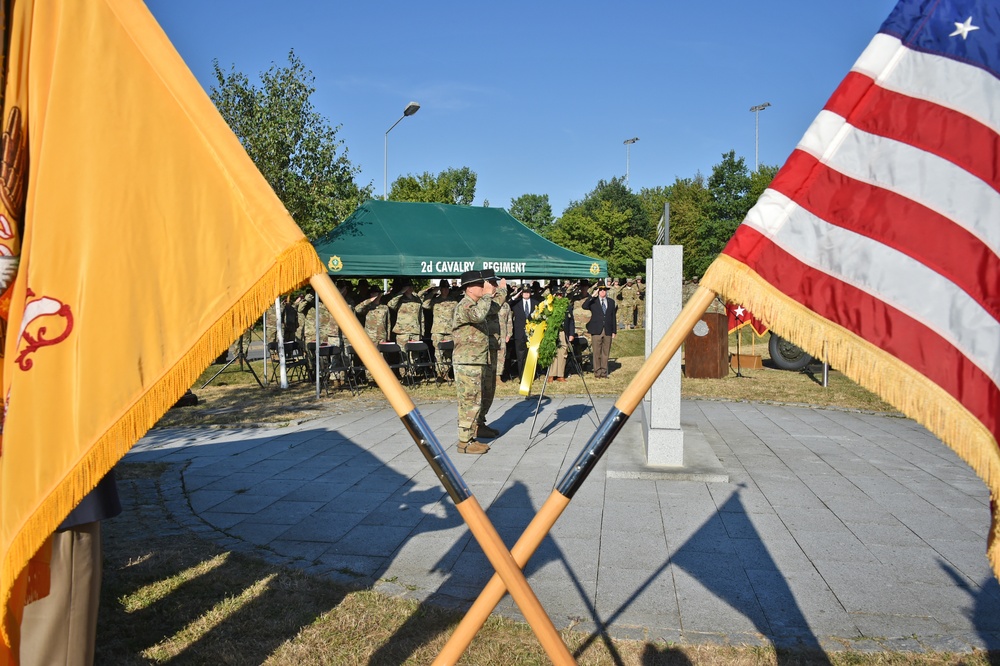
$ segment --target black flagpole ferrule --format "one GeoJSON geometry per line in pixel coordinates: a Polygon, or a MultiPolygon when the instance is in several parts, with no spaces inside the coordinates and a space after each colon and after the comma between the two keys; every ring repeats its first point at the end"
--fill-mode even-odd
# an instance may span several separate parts
{"type": "Polygon", "coordinates": [[[605,417],[556,488],[558,492],[569,499],[573,497],[624,425],[629,416],[616,407],[612,407],[611,411],[605,417]]]}
{"type": "Polygon", "coordinates": [[[455,504],[458,504],[473,496],[470,490],[422,416],[416,408],[401,418],[404,425],[414,440],[455,504]]]}

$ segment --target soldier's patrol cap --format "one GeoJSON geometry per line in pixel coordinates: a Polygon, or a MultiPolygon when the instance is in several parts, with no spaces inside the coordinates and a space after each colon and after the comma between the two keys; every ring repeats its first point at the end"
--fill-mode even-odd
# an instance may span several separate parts
{"type": "Polygon", "coordinates": [[[480,273],[484,281],[494,280],[494,281],[498,279],[493,269],[483,269],[480,273]]]}
{"type": "Polygon", "coordinates": [[[461,276],[460,281],[462,287],[473,285],[484,281],[481,271],[466,271],[461,276]]]}

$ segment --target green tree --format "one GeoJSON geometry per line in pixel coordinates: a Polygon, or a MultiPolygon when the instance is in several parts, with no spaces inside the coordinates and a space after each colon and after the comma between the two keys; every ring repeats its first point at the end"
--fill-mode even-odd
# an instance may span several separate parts
{"type": "Polygon", "coordinates": [[[397,178],[391,185],[388,198],[395,201],[424,202],[467,205],[471,205],[474,200],[477,180],[477,174],[467,167],[447,169],[436,176],[427,171],[417,177],[410,174],[397,178]]]}
{"type": "Polygon", "coordinates": [[[571,203],[562,216],[548,231],[547,237],[560,245],[589,256],[606,259],[609,273],[614,276],[631,276],[645,272],[645,261],[651,254],[650,230],[655,228],[655,223],[651,224],[638,196],[626,188],[622,179],[615,178],[610,181],[599,181],[598,186],[581,201],[571,203]]]}
{"type": "Polygon", "coordinates": [[[313,85],[314,77],[291,50],[285,68],[274,64],[260,76],[260,86],[253,85],[246,75],[231,68],[227,74],[220,67],[218,61],[213,62],[216,84],[210,89],[210,97],[255,164],[306,236],[315,239],[330,231],[371,196],[371,184],[360,188],[354,180],[361,170],[349,161],[347,149],[337,137],[340,126],[333,127],[313,107],[310,98],[315,89],[313,85]]]}
{"type": "Polygon", "coordinates": [[[628,236],[616,243],[614,251],[608,259],[609,272],[614,276],[632,277],[638,275],[646,275],[646,260],[652,256],[652,242],[646,238],[638,236],[628,236]]]}
{"type": "Polygon", "coordinates": [[[511,200],[511,204],[508,213],[531,229],[542,234],[552,225],[554,219],[548,195],[530,194],[524,194],[519,197],[511,200]]]}
{"type": "Polygon", "coordinates": [[[750,174],[750,182],[748,196],[751,203],[751,207],[755,204],[766,188],[770,186],[779,168],[778,166],[766,165],[759,165],[758,170],[750,174]]]}
{"type": "Polygon", "coordinates": [[[623,179],[615,177],[610,181],[601,180],[595,189],[589,193],[581,202],[574,202],[570,204],[570,208],[579,206],[587,214],[594,216],[606,201],[611,209],[621,214],[617,227],[609,230],[612,234],[610,241],[613,245],[614,237],[636,236],[649,237],[655,227],[655,222],[650,222],[643,208],[642,200],[625,185],[623,179]]]}
{"type": "Polygon", "coordinates": [[[703,175],[699,172],[692,178],[682,179],[678,178],[670,188],[670,244],[682,246],[683,260],[683,275],[687,280],[702,273],[704,262],[700,259],[701,247],[699,240],[699,232],[708,223],[712,200],[703,175]]]}
{"type": "Polygon", "coordinates": [[[658,186],[653,188],[642,188],[638,194],[644,213],[649,221],[651,232],[648,240],[655,241],[657,233],[659,221],[663,214],[664,210],[664,204],[669,201],[671,195],[671,191],[669,187],[658,186]]]}
{"type": "Polygon", "coordinates": [[[697,274],[702,274],[721,251],[745,216],[752,204],[749,200],[750,176],[743,157],[736,158],[734,150],[724,154],[720,163],[714,166],[708,181],[708,188],[711,199],[708,218],[703,222],[698,235],[699,249],[695,264],[697,274]]]}
{"type": "Polygon", "coordinates": [[[550,227],[546,236],[550,240],[568,249],[593,257],[606,258],[605,251],[609,242],[605,231],[597,220],[584,213],[580,208],[570,208],[550,227]]]}

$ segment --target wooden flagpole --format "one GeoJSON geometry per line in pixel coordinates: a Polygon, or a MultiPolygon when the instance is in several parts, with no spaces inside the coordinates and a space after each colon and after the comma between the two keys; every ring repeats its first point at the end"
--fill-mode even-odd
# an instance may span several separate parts
{"type": "MultiPolygon", "coordinates": [[[[521,569],[542,542],[585,479],[597,464],[623,425],[712,302],[716,294],[706,287],[699,286],[681,312],[610,411],[562,479],[527,527],[511,551],[514,560],[521,569]]],[[[501,577],[494,575],[454,632],[434,662],[434,666],[455,665],[507,590],[501,577]]]]}
{"type": "Polygon", "coordinates": [[[321,273],[310,278],[311,284],[361,358],[455,503],[460,514],[486,555],[506,589],[510,592],[553,664],[576,664],[574,659],[527,582],[522,571],[474,496],[396,377],[392,372],[327,274],[321,273]]]}

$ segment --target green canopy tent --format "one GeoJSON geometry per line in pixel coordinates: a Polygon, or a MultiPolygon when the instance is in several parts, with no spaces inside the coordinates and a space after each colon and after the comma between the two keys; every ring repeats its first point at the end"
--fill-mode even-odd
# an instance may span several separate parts
{"type": "Polygon", "coordinates": [[[498,276],[510,278],[594,278],[607,276],[607,263],[569,250],[538,235],[513,217],[505,209],[441,204],[369,200],[329,234],[312,243],[332,275],[347,277],[454,277],[468,270],[493,269],[498,276]]]}

